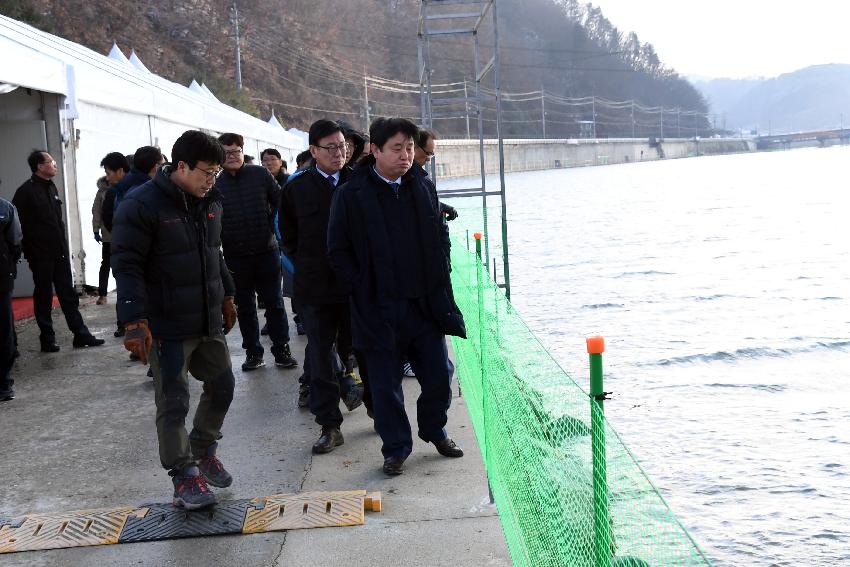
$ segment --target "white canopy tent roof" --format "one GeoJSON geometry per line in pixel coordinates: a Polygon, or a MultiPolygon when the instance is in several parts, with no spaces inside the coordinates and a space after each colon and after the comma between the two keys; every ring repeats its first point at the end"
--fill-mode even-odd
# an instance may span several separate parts
{"type": "Polygon", "coordinates": [[[184,124],[219,132],[230,131],[242,132],[254,138],[290,148],[299,149],[304,147],[303,140],[252,116],[219,102],[207,88],[194,82],[196,89],[187,88],[149,72],[134,51],[129,60],[115,44],[107,57],[80,45],[36,29],[13,19],[0,15],[0,50],[3,54],[3,63],[0,67],[0,83],[65,95],[69,118],[75,117],[73,113],[77,99],[96,105],[137,114],[145,114],[184,124]]]}

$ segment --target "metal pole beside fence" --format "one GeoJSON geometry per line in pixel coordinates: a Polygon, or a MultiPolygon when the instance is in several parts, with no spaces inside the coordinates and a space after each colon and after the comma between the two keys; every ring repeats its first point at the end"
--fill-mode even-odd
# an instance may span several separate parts
{"type": "Polygon", "coordinates": [[[476,245],[476,274],[478,299],[477,308],[478,314],[479,364],[481,381],[480,388],[482,401],[483,431],[482,455],[487,476],[489,498],[491,505],[495,502],[489,478],[489,472],[491,468],[489,460],[490,454],[489,447],[488,414],[487,408],[488,392],[487,378],[485,368],[485,335],[484,296],[485,276],[487,268],[482,258],[482,247],[481,243],[482,233],[477,232],[473,234],[476,245]]]}
{"type": "Polygon", "coordinates": [[[611,567],[611,528],[609,520],[609,504],[607,474],[607,464],[604,417],[604,400],[606,395],[603,384],[602,355],[604,351],[604,338],[600,336],[586,338],[590,367],[591,429],[591,442],[593,466],[594,537],[595,567],[611,567]]]}

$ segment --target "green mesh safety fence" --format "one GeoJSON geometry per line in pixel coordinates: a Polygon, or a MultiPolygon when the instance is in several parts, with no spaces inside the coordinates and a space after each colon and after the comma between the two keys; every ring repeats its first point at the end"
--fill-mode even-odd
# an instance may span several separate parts
{"type": "Polygon", "coordinates": [[[452,279],[456,300],[465,317],[468,339],[452,338],[461,390],[470,412],[514,566],[536,567],[609,566],[622,567],[711,565],[705,555],[677,519],[630,452],[605,419],[599,403],[565,373],[536,338],[464,242],[452,242],[452,279]],[[592,436],[597,444],[594,452],[592,436]]]}

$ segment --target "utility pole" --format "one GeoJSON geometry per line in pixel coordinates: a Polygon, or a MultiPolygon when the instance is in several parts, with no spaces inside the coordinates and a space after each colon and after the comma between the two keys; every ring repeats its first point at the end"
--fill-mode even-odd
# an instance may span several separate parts
{"type": "Polygon", "coordinates": [[[681,138],[680,121],[681,109],[677,105],[677,138],[681,138]]]}
{"type": "Polygon", "coordinates": [[[595,139],[597,138],[596,125],[595,101],[595,95],[592,95],[592,118],[593,138],[595,139]]]}
{"type": "Polygon", "coordinates": [[[633,99],[631,101],[631,110],[632,132],[632,139],[636,138],[636,128],[634,112],[635,103],[633,99]]]}
{"type": "Polygon", "coordinates": [[[664,109],[663,104],[660,108],[660,139],[663,140],[664,138],[664,129],[663,131],[664,125],[663,121],[664,113],[664,109]]]}
{"type": "Polygon", "coordinates": [[[235,36],[236,46],[235,50],[236,64],[235,70],[236,80],[236,89],[241,92],[242,88],[241,63],[240,38],[239,22],[237,2],[238,1],[234,0],[232,6],[235,31],[235,36]]]}
{"type": "Polygon", "coordinates": [[[366,65],[364,63],[364,105],[365,127],[364,132],[368,133],[370,124],[370,112],[369,108],[368,87],[368,82],[366,65]]]}
{"type": "Polygon", "coordinates": [[[469,109],[468,96],[467,83],[467,79],[468,78],[464,77],[464,95],[465,103],[466,125],[466,131],[467,135],[466,138],[470,140],[470,124],[469,109]]]}
{"type": "Polygon", "coordinates": [[[546,131],[545,108],[545,91],[542,84],[541,86],[541,109],[542,127],[542,131],[543,139],[547,139],[546,131]]]}

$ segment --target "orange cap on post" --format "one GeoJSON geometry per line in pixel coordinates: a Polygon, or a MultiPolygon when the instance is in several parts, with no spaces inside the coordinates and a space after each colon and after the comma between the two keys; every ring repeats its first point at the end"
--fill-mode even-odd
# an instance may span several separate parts
{"type": "Polygon", "coordinates": [[[477,240],[481,240],[482,236],[482,233],[478,232],[477,232],[473,234],[473,237],[477,240]]]}
{"type": "Polygon", "coordinates": [[[604,338],[601,336],[596,336],[592,337],[586,337],[587,349],[588,354],[600,354],[604,353],[605,347],[604,342],[604,338]]]}

